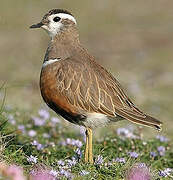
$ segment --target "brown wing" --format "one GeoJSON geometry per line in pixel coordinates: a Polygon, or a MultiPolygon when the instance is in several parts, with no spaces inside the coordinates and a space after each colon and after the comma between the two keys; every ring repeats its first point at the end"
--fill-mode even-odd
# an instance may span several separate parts
{"type": "Polygon", "coordinates": [[[115,109],[124,109],[130,112],[132,109],[136,113],[142,117],[146,117],[143,113],[137,109],[124,93],[119,84],[107,71],[100,66],[94,63],[92,64],[87,64],[78,62],[71,58],[62,61],[61,66],[58,71],[56,78],[57,78],[57,85],[60,92],[67,98],[69,103],[76,107],[78,107],[83,110],[89,112],[97,112],[105,114],[111,116],[115,116],[115,109]]]}
{"type": "Polygon", "coordinates": [[[62,73],[57,73],[57,84],[59,89],[64,97],[66,97],[68,102],[74,107],[80,111],[89,112],[95,112],[102,113],[111,117],[118,115],[133,122],[145,125],[151,126],[155,126],[155,124],[160,127],[160,121],[154,119],[146,115],[137,108],[126,95],[122,89],[118,81],[108,72],[94,61],[91,58],[88,64],[84,62],[82,63],[74,58],[68,58],[62,62],[61,69],[58,71],[62,73]]]}

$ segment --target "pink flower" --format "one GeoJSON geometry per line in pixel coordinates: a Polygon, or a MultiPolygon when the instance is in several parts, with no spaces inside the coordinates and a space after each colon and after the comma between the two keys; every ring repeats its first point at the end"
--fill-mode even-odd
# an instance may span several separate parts
{"type": "Polygon", "coordinates": [[[23,174],[23,169],[21,167],[14,165],[7,166],[6,164],[1,163],[0,166],[0,171],[1,171],[3,176],[11,178],[11,180],[26,180],[26,179],[23,174]]]}
{"type": "Polygon", "coordinates": [[[6,171],[7,175],[12,177],[12,180],[25,180],[25,177],[24,177],[22,168],[15,165],[12,165],[8,167],[6,171]]]}
{"type": "Polygon", "coordinates": [[[152,179],[149,168],[147,167],[145,163],[138,163],[134,165],[128,172],[126,178],[126,180],[150,180],[152,179]]]}
{"type": "Polygon", "coordinates": [[[46,167],[43,168],[39,167],[34,169],[33,169],[30,174],[30,180],[56,180],[56,175],[58,175],[54,172],[56,171],[51,171],[47,169],[46,168],[46,167]]]}

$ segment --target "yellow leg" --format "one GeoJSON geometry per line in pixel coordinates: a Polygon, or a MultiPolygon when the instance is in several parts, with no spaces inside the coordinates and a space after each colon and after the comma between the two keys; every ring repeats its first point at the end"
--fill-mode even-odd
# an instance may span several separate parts
{"type": "Polygon", "coordinates": [[[89,146],[88,148],[89,142],[89,136],[88,129],[86,129],[86,140],[85,153],[85,163],[88,163],[88,156],[89,148],[88,150],[89,146]]]}
{"type": "Polygon", "coordinates": [[[92,147],[92,129],[88,128],[88,142],[89,140],[88,144],[89,148],[88,149],[89,153],[88,151],[89,155],[89,163],[92,164],[93,164],[93,160],[92,147]]]}

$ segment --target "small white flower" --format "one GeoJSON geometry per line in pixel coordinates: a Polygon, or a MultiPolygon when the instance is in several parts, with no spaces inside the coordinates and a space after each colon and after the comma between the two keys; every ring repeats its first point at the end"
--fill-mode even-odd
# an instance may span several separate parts
{"type": "Polygon", "coordinates": [[[55,147],[55,143],[53,142],[48,143],[51,145],[49,146],[55,147]]]}
{"type": "Polygon", "coordinates": [[[148,142],[144,141],[142,143],[144,146],[148,144],[146,143],[148,142]]]}
{"type": "Polygon", "coordinates": [[[38,158],[31,155],[29,155],[31,156],[27,158],[27,161],[33,163],[35,163],[36,165],[37,161],[38,158]]]}
{"type": "Polygon", "coordinates": [[[83,176],[88,175],[90,172],[83,170],[79,173],[82,177],[83,176]]]}

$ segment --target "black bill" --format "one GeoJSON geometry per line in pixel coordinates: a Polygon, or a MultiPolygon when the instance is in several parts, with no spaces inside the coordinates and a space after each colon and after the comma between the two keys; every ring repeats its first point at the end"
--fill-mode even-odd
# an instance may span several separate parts
{"type": "Polygon", "coordinates": [[[32,26],[29,27],[31,28],[39,28],[44,25],[41,21],[40,23],[32,25],[32,26]]]}

